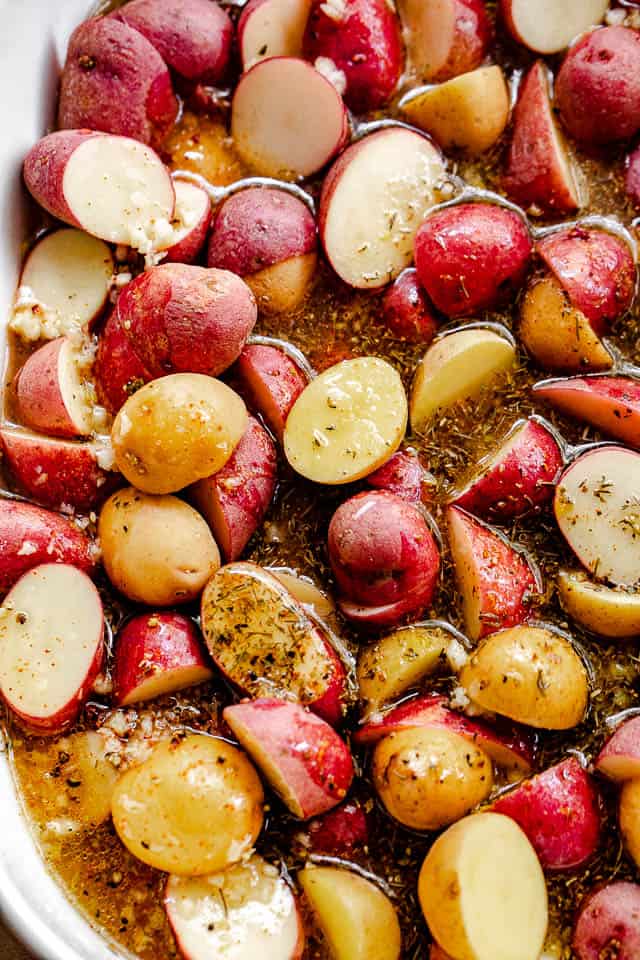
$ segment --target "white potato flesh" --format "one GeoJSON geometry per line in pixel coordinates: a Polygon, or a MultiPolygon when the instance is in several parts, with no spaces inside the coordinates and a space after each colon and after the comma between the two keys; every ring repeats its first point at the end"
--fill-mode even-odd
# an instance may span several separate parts
{"type": "Polygon", "coordinates": [[[240,38],[240,44],[243,69],[247,70],[260,60],[273,57],[302,57],[303,37],[310,11],[311,0],[263,0],[261,4],[257,4],[244,22],[240,38]]]}
{"type": "Polygon", "coordinates": [[[568,467],[557,485],[554,504],[556,519],[563,535],[584,567],[596,578],[608,581],[618,586],[633,587],[640,585],[640,454],[621,447],[602,447],[584,454],[568,467]]]}
{"type": "Polygon", "coordinates": [[[104,625],[102,604],[98,593],[90,579],[78,569],[64,564],[46,564],[35,568],[23,576],[8,594],[0,611],[0,689],[7,702],[21,715],[37,722],[58,716],[81,697],[102,646],[104,625]]]}
{"type": "Polygon", "coordinates": [[[76,219],[87,232],[108,242],[129,245],[145,254],[159,248],[162,240],[170,229],[175,206],[175,192],[169,173],[156,153],[144,144],[126,137],[104,135],[89,138],[74,150],[67,163],[63,179],[63,191],[66,202],[76,219]]]}
{"type": "Polygon", "coordinates": [[[87,382],[79,366],[80,356],[70,339],[66,339],[62,344],[58,356],[57,374],[60,392],[71,421],[76,425],[78,435],[87,436],[93,432],[94,423],[93,418],[93,410],[87,388],[87,382]]]}
{"type": "Polygon", "coordinates": [[[575,620],[583,626],[602,636],[614,638],[632,637],[640,634],[640,593],[626,591],[590,581],[582,571],[571,571],[561,570],[558,576],[558,592],[565,611],[575,620]]]}
{"type": "Polygon", "coordinates": [[[323,592],[309,579],[292,573],[284,569],[274,568],[270,570],[296,600],[304,606],[310,608],[313,613],[322,620],[335,614],[335,605],[329,596],[323,592]]]}
{"type": "Polygon", "coordinates": [[[203,188],[188,181],[174,180],[173,184],[175,193],[175,209],[172,224],[172,232],[160,244],[160,249],[165,250],[181,242],[200,224],[210,208],[209,196],[203,188]]]}
{"type": "Polygon", "coordinates": [[[601,22],[609,7],[609,0],[539,0],[535,4],[528,0],[504,0],[505,5],[516,39],[534,51],[543,54],[557,53],[565,49],[576,36],[601,22]]]}
{"type": "Polygon", "coordinates": [[[20,281],[21,287],[28,289],[35,299],[65,325],[73,323],[83,326],[91,322],[104,307],[111,284],[114,268],[113,258],[109,247],[102,241],[82,231],[70,228],[58,230],[47,235],[37,243],[27,258],[20,281]]]}
{"type": "Polygon", "coordinates": [[[388,897],[372,882],[354,872],[342,868],[308,866],[298,873],[298,879],[327,942],[329,949],[334,960],[397,960],[401,951],[401,933],[395,909],[388,897]]]}
{"type": "Polygon", "coordinates": [[[514,365],[516,357],[515,346],[504,337],[489,329],[473,328],[456,331],[443,337],[429,348],[418,368],[411,391],[410,408],[411,423],[414,431],[422,431],[438,411],[475,396],[498,375],[507,371],[514,365]]]}
{"type": "Polygon", "coordinates": [[[442,156],[437,148],[422,135],[404,128],[397,127],[379,131],[354,144],[337,162],[340,166],[330,173],[322,196],[320,217],[322,242],[331,265],[340,278],[353,287],[375,289],[386,286],[412,262],[415,236],[427,212],[438,202],[437,189],[444,172],[442,156]]]}
{"type": "Polygon", "coordinates": [[[300,954],[304,939],[295,898],[290,888],[274,867],[255,854],[245,863],[238,864],[223,872],[199,878],[170,876],[167,883],[164,902],[169,922],[185,960],[259,960],[292,960],[300,954]]]}
{"type": "Polygon", "coordinates": [[[388,460],[398,448],[405,435],[408,412],[406,395],[399,374],[389,363],[376,357],[363,357],[341,362],[325,371],[308,385],[293,406],[285,425],[284,448],[288,463],[302,476],[319,483],[336,485],[349,483],[367,476],[388,460]]]}
{"type": "Polygon", "coordinates": [[[244,74],[237,87],[232,104],[231,131],[237,150],[243,160],[259,175],[291,180],[312,175],[322,168],[336,153],[344,140],[346,128],[346,113],[341,96],[330,82],[309,64],[302,60],[290,57],[278,57],[261,61],[244,74]]]}
{"type": "Polygon", "coordinates": [[[545,940],[548,921],[547,892],[543,872],[535,852],[521,828],[512,819],[493,813],[471,815],[457,822],[436,840],[425,859],[419,878],[419,896],[422,909],[432,934],[442,949],[458,960],[538,960],[545,940]]]}

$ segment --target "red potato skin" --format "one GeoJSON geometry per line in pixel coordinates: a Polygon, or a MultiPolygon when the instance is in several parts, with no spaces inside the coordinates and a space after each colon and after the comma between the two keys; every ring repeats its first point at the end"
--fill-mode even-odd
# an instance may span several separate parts
{"type": "Polygon", "coordinates": [[[324,644],[329,664],[329,675],[327,688],[322,697],[308,705],[311,711],[333,727],[338,726],[342,722],[344,715],[347,690],[347,673],[344,663],[331,643],[325,638],[324,644]]]}
{"type": "Polygon", "coordinates": [[[180,614],[163,611],[150,614],[146,613],[129,620],[119,633],[115,650],[113,670],[113,703],[119,705],[136,701],[130,698],[138,686],[158,674],[189,667],[198,667],[209,671],[210,676],[214,675],[205,654],[200,635],[192,620],[180,614]]]}
{"type": "Polygon", "coordinates": [[[473,479],[463,492],[452,502],[470,513],[492,521],[509,521],[541,509],[553,499],[554,485],[563,469],[564,459],[557,440],[548,428],[538,421],[532,418],[518,426],[517,441],[508,449],[513,433],[508,436],[503,444],[504,454],[496,453],[494,465],[473,479]]]}
{"type": "Polygon", "coordinates": [[[431,80],[437,82],[442,82],[474,69],[480,65],[487,55],[494,40],[494,32],[491,20],[488,15],[484,0],[455,0],[456,9],[453,46],[447,61],[431,80]]]}
{"type": "Polygon", "coordinates": [[[596,334],[600,337],[607,332],[609,324],[620,317],[630,309],[634,298],[637,278],[634,260],[627,244],[613,235],[601,230],[590,230],[578,226],[573,228],[548,235],[537,244],[536,252],[566,291],[573,307],[581,311],[589,320],[596,334]]]}
{"type": "Polygon", "coordinates": [[[394,336],[413,343],[418,343],[428,346],[434,338],[439,326],[439,321],[423,290],[420,286],[415,268],[409,268],[402,272],[385,293],[382,303],[382,319],[388,331],[394,336]]]}
{"type": "MultiPolygon", "coordinates": [[[[440,554],[435,540],[422,514],[415,506],[386,491],[360,493],[338,508],[330,523],[328,537],[329,556],[332,569],[343,598],[350,604],[376,608],[405,602],[416,613],[428,607],[434,596],[440,568],[440,554]]],[[[342,606],[344,612],[351,608],[342,606]]]]}
{"type": "Polygon", "coordinates": [[[588,423],[614,438],[636,449],[640,449],[640,382],[628,377],[589,376],[542,381],[533,387],[534,395],[543,400],[562,413],[588,423]]]}
{"type": "Polygon", "coordinates": [[[97,553],[94,542],[68,519],[50,511],[24,502],[0,498],[0,593],[5,594],[21,576],[36,566],[48,563],[67,563],[90,575],[96,569],[97,553]]]}
{"type": "Polygon", "coordinates": [[[628,196],[632,200],[636,207],[640,207],[640,147],[637,147],[630,155],[627,159],[625,177],[625,188],[628,196]]]}
{"type": "Polygon", "coordinates": [[[251,408],[262,416],[277,438],[281,440],[289,413],[298,398],[308,384],[308,380],[289,356],[277,348],[266,344],[250,344],[244,348],[234,368],[238,384],[238,390],[251,408]]]}
{"type": "Polygon", "coordinates": [[[574,930],[572,944],[577,960],[604,960],[609,957],[613,960],[635,960],[640,954],[640,886],[630,882],[615,882],[606,885],[588,895],[581,905],[574,930]]]}
{"type": "Polygon", "coordinates": [[[431,499],[431,491],[435,479],[424,467],[417,453],[398,451],[381,467],[366,478],[367,485],[377,490],[383,490],[391,493],[410,503],[416,504],[427,502],[431,499]]]}
{"type": "Polygon", "coordinates": [[[629,779],[640,776],[640,716],[636,715],[619,726],[605,744],[595,760],[594,766],[597,771],[618,781],[623,778],[613,775],[608,763],[617,759],[624,759],[629,768],[634,767],[633,773],[630,773],[629,779]]]}
{"type": "Polygon", "coordinates": [[[46,343],[30,355],[16,377],[15,384],[15,392],[21,418],[25,425],[34,430],[58,437],[71,439],[79,437],[78,430],[67,410],[60,387],[58,369],[60,352],[65,344],[65,338],[61,337],[46,343]]]}
{"type": "Polygon", "coordinates": [[[312,851],[316,853],[322,853],[335,856],[348,856],[358,849],[366,848],[369,841],[369,822],[367,816],[360,805],[355,802],[348,802],[331,811],[320,818],[311,822],[309,830],[312,851]]]}
{"type": "Polygon", "coordinates": [[[604,144],[633,137],[640,128],[640,34],[635,30],[620,26],[611,26],[589,32],[576,42],[568,51],[556,79],[556,103],[566,128],[575,139],[586,144],[604,144]]]}
{"type": "Polygon", "coordinates": [[[177,372],[188,372],[216,376],[223,372],[238,358],[257,319],[257,309],[254,296],[242,280],[230,272],[180,264],[161,264],[140,275],[123,288],[116,303],[115,312],[119,324],[127,336],[141,364],[154,378],[177,372]]]}
{"type": "Polygon", "coordinates": [[[437,308],[450,317],[465,317],[496,306],[516,293],[524,282],[532,250],[532,243],[528,228],[523,218],[512,210],[494,204],[464,203],[438,210],[427,217],[418,231],[415,241],[415,262],[420,282],[437,308]]]}
{"type": "Polygon", "coordinates": [[[265,187],[251,187],[230,196],[217,211],[208,247],[208,266],[231,271],[242,277],[248,276],[295,257],[315,253],[317,249],[316,225],[312,213],[302,201],[285,190],[265,187]]]}
{"type": "Polygon", "coordinates": [[[98,345],[93,371],[99,402],[113,414],[117,413],[128,397],[137,389],[154,378],[145,368],[138,358],[129,338],[122,327],[119,317],[115,310],[107,320],[105,325],[99,336],[98,345]]]}
{"type": "Polygon", "coordinates": [[[190,265],[197,259],[205,244],[211,224],[212,216],[211,201],[203,189],[202,193],[207,197],[207,204],[203,215],[198,223],[194,225],[183,239],[179,241],[167,250],[162,263],[178,263],[190,265]]]}
{"type": "Polygon", "coordinates": [[[385,0],[346,0],[344,18],[337,20],[327,14],[324,0],[313,0],[303,42],[304,56],[312,62],[321,57],[330,59],[346,77],[345,103],[355,112],[365,112],[382,107],[393,93],[403,69],[404,59],[400,23],[396,14],[385,0]]]}
{"type": "Polygon", "coordinates": [[[27,188],[37,202],[51,215],[69,225],[82,228],[79,222],[68,206],[63,192],[64,175],[67,163],[75,150],[90,138],[101,135],[89,130],[59,130],[40,139],[32,148],[26,156],[23,167],[23,177],[27,188]]]}
{"type": "Polygon", "coordinates": [[[555,160],[554,127],[555,123],[549,96],[548,70],[543,61],[537,61],[527,75],[520,90],[514,113],[513,132],[508,154],[506,170],[503,185],[507,195],[525,209],[536,208],[543,213],[559,215],[571,214],[579,208],[571,188],[566,181],[562,169],[555,160]]]}
{"type": "Polygon", "coordinates": [[[491,806],[492,811],[508,816],[517,822],[530,840],[544,869],[551,870],[577,869],[585,864],[594,854],[600,842],[602,825],[601,798],[593,779],[582,767],[576,758],[571,757],[502,795],[491,806]]]}
{"type": "Polygon", "coordinates": [[[77,27],[70,39],[61,81],[58,116],[58,126],[63,129],[88,129],[126,136],[157,146],[162,143],[177,117],[178,107],[167,66],[153,45],[139,32],[111,17],[89,19],[77,27]]]}
{"type": "Polygon", "coordinates": [[[275,444],[268,433],[255,418],[250,417],[246,431],[228,462],[218,473],[197,483],[190,488],[190,496],[207,520],[226,563],[238,559],[249,541],[261,524],[270,505],[275,491],[277,479],[277,460],[275,444]]]}
{"type": "Polygon", "coordinates": [[[228,15],[217,3],[210,0],[133,0],[115,14],[116,18],[140,32],[153,46],[167,65],[185,80],[214,85],[223,78],[229,65],[233,38],[233,25],[228,15]]]}

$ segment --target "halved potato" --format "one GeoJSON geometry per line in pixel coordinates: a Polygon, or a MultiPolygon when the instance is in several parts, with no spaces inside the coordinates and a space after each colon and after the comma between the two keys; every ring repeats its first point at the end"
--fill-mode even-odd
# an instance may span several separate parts
{"type": "Polygon", "coordinates": [[[640,634],[640,593],[611,588],[603,584],[591,582],[584,572],[561,570],[558,575],[558,591],[563,607],[572,618],[588,629],[604,637],[619,638],[631,637],[640,634]]]}

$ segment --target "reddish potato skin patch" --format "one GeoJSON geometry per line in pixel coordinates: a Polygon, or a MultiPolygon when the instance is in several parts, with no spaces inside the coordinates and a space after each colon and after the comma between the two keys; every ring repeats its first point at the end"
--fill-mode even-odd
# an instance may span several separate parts
{"type": "Polygon", "coordinates": [[[384,295],[382,306],[382,315],[384,323],[391,334],[401,339],[428,346],[436,334],[439,324],[439,320],[419,283],[416,268],[409,268],[401,273],[384,295]]]}
{"type": "Polygon", "coordinates": [[[640,954],[640,885],[628,882],[616,882],[607,885],[592,893],[583,901],[574,930],[573,947],[578,960],[603,960],[610,957],[614,960],[635,960],[640,954]]]}

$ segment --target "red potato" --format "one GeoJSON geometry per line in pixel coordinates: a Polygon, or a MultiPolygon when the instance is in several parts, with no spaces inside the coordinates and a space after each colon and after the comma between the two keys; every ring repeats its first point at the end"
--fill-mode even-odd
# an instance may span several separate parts
{"type": "Polygon", "coordinates": [[[5,598],[0,619],[0,691],[9,708],[26,728],[41,735],[54,735],[72,725],[76,720],[102,667],[104,655],[104,620],[101,600],[92,582],[80,569],[64,564],[49,563],[34,568],[23,575],[5,598]]]}
{"type": "Polygon", "coordinates": [[[223,712],[223,718],[292,814],[303,821],[334,808],[345,798],[354,776],[353,762],[348,747],[327,723],[298,704],[272,699],[264,698],[228,707],[223,712]]]}
{"type": "Polygon", "coordinates": [[[195,484],[189,491],[192,500],[210,525],[216,541],[226,562],[238,559],[249,541],[261,524],[270,505],[274,494],[277,480],[277,460],[275,446],[269,433],[251,416],[246,431],[231,457],[218,473],[195,484]]]}
{"type": "Polygon", "coordinates": [[[593,857],[601,840],[602,824],[601,798],[593,779],[573,756],[500,795],[491,806],[491,811],[511,817],[524,831],[536,852],[543,868],[549,870],[579,869],[593,857]]]}
{"type": "Polygon", "coordinates": [[[428,346],[436,334],[440,322],[420,285],[415,268],[407,268],[396,279],[386,292],[382,304],[382,319],[387,329],[392,335],[404,340],[428,346]]]}
{"type": "Polygon", "coordinates": [[[348,857],[357,849],[366,848],[369,841],[369,822],[366,814],[360,805],[355,802],[347,802],[324,815],[320,819],[312,821],[309,827],[309,833],[312,850],[317,853],[322,853],[340,857],[348,857]]]}
{"type": "Polygon", "coordinates": [[[573,308],[579,310],[590,322],[595,333],[600,337],[606,332],[610,323],[629,311],[634,298],[637,278],[635,263],[629,246],[619,238],[602,230],[585,229],[581,225],[549,234],[537,243],[536,251],[566,292],[573,308]]]}
{"type": "Polygon", "coordinates": [[[302,57],[303,37],[311,5],[311,0],[250,0],[243,9],[237,27],[237,35],[243,69],[247,70],[259,60],[272,57],[302,57]]]}
{"type": "Polygon", "coordinates": [[[153,378],[145,368],[139,359],[129,337],[124,329],[116,311],[113,311],[99,335],[96,357],[93,369],[98,400],[112,414],[117,413],[130,395],[153,378]]]}
{"type": "Polygon", "coordinates": [[[444,728],[474,743],[489,756],[499,766],[507,770],[515,770],[524,776],[531,772],[534,756],[532,740],[514,727],[503,726],[495,728],[480,720],[473,720],[447,707],[447,697],[428,694],[418,696],[393,708],[385,714],[359,728],[354,736],[354,743],[369,745],[377,742],[386,736],[404,729],[413,729],[419,727],[431,727],[444,728]]]}
{"type": "Polygon", "coordinates": [[[404,614],[418,614],[431,604],[436,588],[440,566],[440,556],[437,544],[423,516],[415,506],[386,491],[363,492],[344,503],[334,514],[329,527],[328,542],[330,563],[342,596],[341,609],[348,618],[355,607],[377,609],[389,606],[392,616],[388,622],[395,622],[404,614]]]}
{"type": "Polygon", "coordinates": [[[27,572],[36,566],[54,563],[69,564],[88,574],[94,573],[99,554],[92,540],[68,519],[50,511],[24,502],[0,498],[0,592],[4,594],[27,572]]]}
{"type": "Polygon", "coordinates": [[[618,960],[633,960],[640,955],[640,885],[629,882],[615,882],[608,884],[587,896],[581,905],[574,930],[572,945],[578,960],[600,960],[608,955],[618,960]]]}
{"type": "Polygon", "coordinates": [[[144,254],[154,249],[157,237],[169,230],[175,207],[175,193],[169,172],[160,159],[150,148],[134,139],[83,130],[61,130],[45,136],[31,149],[24,162],[23,174],[27,187],[38,203],[54,217],[109,242],[130,245],[144,254]]]}
{"type": "Polygon", "coordinates": [[[640,35],[638,31],[621,26],[611,26],[589,32],[580,38],[569,50],[556,79],[556,103],[565,127],[576,140],[588,144],[604,144],[633,137],[640,128],[640,35]]]}
{"type": "Polygon", "coordinates": [[[387,491],[408,502],[417,504],[430,499],[430,493],[429,488],[433,488],[434,478],[424,467],[417,452],[399,451],[392,456],[384,465],[366,478],[367,485],[377,490],[387,491]]]}
{"type": "Polygon", "coordinates": [[[201,187],[188,181],[174,180],[176,202],[171,243],[163,258],[163,263],[171,262],[189,264],[196,260],[205,243],[211,222],[212,209],[209,194],[201,187]]]}
{"type": "Polygon", "coordinates": [[[449,539],[457,581],[462,599],[466,632],[471,639],[476,641],[494,632],[526,622],[533,615],[532,604],[542,591],[540,575],[525,555],[500,533],[456,506],[450,506],[447,511],[449,539]]]}
{"type": "Polygon", "coordinates": [[[580,194],[571,159],[555,120],[551,103],[548,69],[543,61],[537,61],[527,75],[522,84],[515,109],[512,135],[503,186],[507,194],[522,207],[533,213],[563,215],[572,213],[580,208],[580,194]]]}
{"type": "Polygon", "coordinates": [[[628,195],[632,201],[636,206],[640,206],[640,147],[637,147],[630,155],[627,159],[625,178],[625,188],[628,195]]]}
{"type": "Polygon", "coordinates": [[[640,582],[640,540],[638,536],[638,517],[637,494],[640,483],[640,454],[621,447],[606,445],[597,447],[581,455],[569,465],[560,479],[556,488],[554,504],[555,515],[560,529],[568,544],[584,567],[596,578],[619,586],[637,589],[640,582]]]}
{"type": "Polygon", "coordinates": [[[396,87],[403,69],[404,61],[400,24],[394,8],[384,0],[337,0],[327,3],[322,0],[312,0],[311,10],[304,37],[303,47],[306,58],[318,64],[318,58],[330,61],[335,69],[342,75],[344,87],[341,91],[349,107],[358,113],[379,109],[387,102],[396,87]]]}
{"type": "Polygon", "coordinates": [[[149,613],[129,619],[118,635],[115,649],[113,670],[114,704],[125,706],[150,700],[182,690],[209,680],[213,677],[213,671],[203,649],[201,637],[192,620],[180,614],[168,612],[149,613]]]}
{"type": "Polygon", "coordinates": [[[413,258],[413,241],[422,219],[438,199],[437,193],[444,173],[443,156],[431,141],[416,131],[398,126],[389,126],[365,136],[345,150],[330,170],[324,181],[319,206],[319,232],[327,258],[333,269],[346,284],[359,289],[381,289],[410,265],[413,258]]]}
{"type": "Polygon", "coordinates": [[[507,28],[515,40],[537,53],[548,55],[562,51],[577,37],[585,31],[601,22],[609,6],[608,0],[563,0],[559,3],[555,0],[545,0],[533,7],[528,0],[500,0],[500,11],[507,28]]]}
{"type": "Polygon", "coordinates": [[[230,60],[233,37],[233,26],[229,17],[219,4],[210,0],[132,0],[114,14],[117,19],[124,22],[144,36],[158,52],[166,64],[177,74],[186,80],[214,85],[223,79],[230,60]]]}
{"type": "Polygon", "coordinates": [[[47,437],[17,429],[0,428],[0,438],[5,459],[15,480],[24,494],[48,508],[58,510],[71,507],[75,512],[86,513],[97,508],[113,490],[119,475],[104,470],[101,464],[108,463],[109,453],[100,443],[76,443],[47,437]]]}
{"type": "Polygon", "coordinates": [[[592,426],[634,448],[640,448],[640,381],[628,377],[588,376],[541,381],[533,386],[534,396],[543,400],[560,412],[592,426]]]}
{"type": "Polygon", "coordinates": [[[302,302],[317,264],[317,241],[315,220],[309,208],[297,197],[283,190],[266,187],[251,187],[230,196],[217,211],[208,249],[208,266],[229,270],[242,277],[254,292],[260,309],[269,314],[293,310],[302,302]]]}
{"type": "Polygon", "coordinates": [[[226,370],[239,356],[256,321],[257,311],[253,294],[242,280],[231,272],[175,263],[156,266],[135,278],[121,292],[116,303],[115,314],[143,367],[155,378],[174,373],[197,373],[214,377],[226,370]]]}
{"type": "Polygon", "coordinates": [[[290,411],[308,383],[308,378],[285,352],[269,345],[256,343],[246,346],[239,357],[235,369],[239,383],[239,389],[251,408],[261,415],[278,439],[282,439],[287,418],[290,411]]]}
{"type": "Polygon", "coordinates": [[[348,118],[341,96],[329,80],[305,61],[289,57],[277,57],[257,63],[241,77],[232,101],[231,128],[237,151],[244,162],[260,175],[283,179],[308,177],[316,173],[336,155],[345,143],[349,130],[348,118]],[[298,109],[301,103],[305,104],[305,110],[298,109]]]}
{"type": "Polygon", "coordinates": [[[617,782],[622,782],[640,777],[640,716],[634,716],[622,722],[608,739],[595,760],[595,769],[609,778],[617,782]]]}
{"type": "Polygon", "coordinates": [[[61,80],[58,114],[58,124],[61,129],[94,130],[130,137],[147,144],[160,145],[172,126],[178,114],[178,104],[173,91],[170,74],[164,61],[152,44],[137,30],[110,17],[91,18],[80,24],[71,36],[61,80]]]}
{"type": "Polygon", "coordinates": [[[435,211],[425,219],[415,238],[415,260],[420,282],[437,308],[450,317],[469,316],[486,309],[492,309],[517,292],[524,281],[532,250],[531,238],[525,220],[511,209],[493,204],[481,203],[463,203],[435,211]]]}
{"type": "Polygon", "coordinates": [[[405,41],[412,70],[422,81],[441,82],[475,69],[482,63],[493,41],[493,28],[484,3],[480,0],[400,0],[399,9],[405,28],[405,41]]]}
{"type": "Polygon", "coordinates": [[[92,431],[91,409],[82,376],[78,367],[78,355],[70,339],[61,337],[46,344],[30,355],[18,374],[15,383],[15,392],[21,418],[26,425],[37,431],[65,438],[75,438],[89,435],[92,431]]]}
{"type": "Polygon", "coordinates": [[[507,521],[540,510],[553,499],[553,490],[564,463],[563,454],[557,438],[547,426],[535,417],[515,423],[496,451],[480,463],[472,478],[461,491],[452,498],[452,504],[485,519],[497,521],[507,521]]]}

